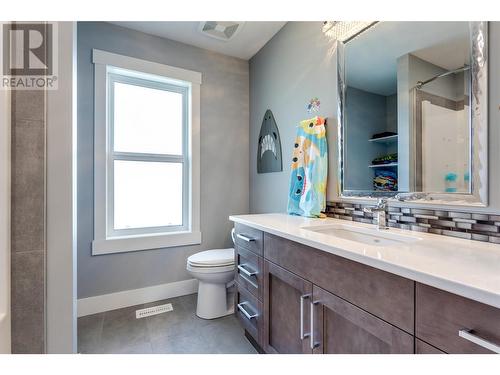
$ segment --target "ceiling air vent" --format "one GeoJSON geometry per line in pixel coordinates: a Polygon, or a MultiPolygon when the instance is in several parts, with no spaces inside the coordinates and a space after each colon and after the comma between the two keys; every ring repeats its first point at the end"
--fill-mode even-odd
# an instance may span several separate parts
{"type": "Polygon", "coordinates": [[[244,22],[237,22],[215,21],[206,21],[200,23],[199,31],[210,37],[221,40],[225,41],[229,40],[237,34],[243,26],[244,22]]]}

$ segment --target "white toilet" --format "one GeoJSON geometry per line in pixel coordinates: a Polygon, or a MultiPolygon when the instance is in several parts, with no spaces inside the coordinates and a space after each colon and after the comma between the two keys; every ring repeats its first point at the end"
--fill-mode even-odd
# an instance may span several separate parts
{"type": "Polygon", "coordinates": [[[193,277],[199,280],[197,307],[196,315],[201,318],[208,319],[212,319],[224,316],[233,313],[234,306],[228,306],[227,299],[227,284],[234,279],[235,273],[235,269],[234,248],[203,251],[190,256],[187,261],[187,270],[193,277]]]}

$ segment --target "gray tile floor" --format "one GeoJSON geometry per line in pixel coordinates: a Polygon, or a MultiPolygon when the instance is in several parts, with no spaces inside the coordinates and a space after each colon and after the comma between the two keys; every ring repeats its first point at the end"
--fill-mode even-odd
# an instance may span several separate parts
{"type": "Polygon", "coordinates": [[[205,320],[197,317],[195,313],[197,294],[110,311],[103,313],[78,318],[78,353],[107,353],[140,354],[162,353],[181,354],[200,354],[204,353],[223,354],[245,354],[256,353],[255,349],[244,336],[244,332],[234,315],[212,320],[205,320]],[[158,305],[165,303],[172,303],[173,311],[145,318],[136,319],[135,310],[158,305]]]}

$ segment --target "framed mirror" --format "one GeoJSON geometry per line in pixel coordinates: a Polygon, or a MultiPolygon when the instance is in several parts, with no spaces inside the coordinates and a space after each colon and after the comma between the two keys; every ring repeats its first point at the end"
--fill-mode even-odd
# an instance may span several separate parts
{"type": "Polygon", "coordinates": [[[487,22],[377,22],[337,46],[339,107],[338,166],[341,197],[395,197],[401,200],[415,200],[419,202],[486,206],[488,181],[487,114],[487,22]]]}

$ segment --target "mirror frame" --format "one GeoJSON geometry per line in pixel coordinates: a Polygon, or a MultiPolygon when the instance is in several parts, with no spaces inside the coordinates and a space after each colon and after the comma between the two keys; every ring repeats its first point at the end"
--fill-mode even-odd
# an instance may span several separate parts
{"type": "Polygon", "coordinates": [[[345,43],[337,41],[337,85],[338,93],[337,97],[338,114],[337,118],[338,126],[338,153],[337,157],[338,163],[338,178],[339,198],[350,199],[357,198],[370,199],[380,197],[394,198],[400,201],[412,201],[412,203],[487,207],[488,201],[488,22],[483,21],[479,22],[469,22],[469,29],[471,44],[471,89],[470,93],[471,155],[471,192],[467,194],[459,193],[403,192],[366,191],[356,190],[348,190],[344,188],[344,161],[345,101],[346,89],[345,74],[346,70],[345,61],[345,51],[346,43],[368,30],[364,30],[350,38],[345,43]]]}

